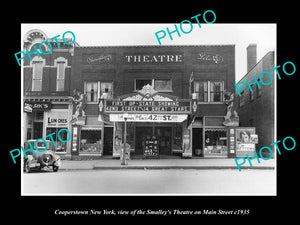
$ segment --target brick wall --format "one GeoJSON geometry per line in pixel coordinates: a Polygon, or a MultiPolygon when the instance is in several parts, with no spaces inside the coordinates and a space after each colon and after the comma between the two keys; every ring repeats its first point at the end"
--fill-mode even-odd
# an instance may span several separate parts
{"type": "MultiPolygon", "coordinates": [[[[254,74],[259,80],[259,76],[262,72],[267,71],[271,73],[273,78],[273,82],[269,85],[265,86],[260,83],[261,89],[261,96],[258,96],[258,90],[256,84],[251,86],[253,90],[254,99],[252,101],[250,98],[250,90],[247,86],[244,90],[243,96],[239,97],[236,92],[236,101],[235,103],[236,109],[239,115],[240,122],[240,126],[245,127],[249,126],[252,127],[252,126],[256,127],[256,132],[258,136],[259,141],[256,149],[258,152],[260,148],[264,146],[270,146],[274,139],[274,80],[277,77],[274,73],[274,71],[270,71],[271,68],[275,67],[274,62],[274,52],[268,52],[241,80],[246,83],[246,79],[248,79],[249,83],[255,82],[254,78],[254,74]],[[244,105],[240,106],[240,98],[244,98],[244,105]]],[[[268,83],[270,80],[269,76],[264,75],[262,78],[264,83],[268,83]]],[[[273,151],[275,149],[272,147],[273,151]]]]}
{"type": "MultiPolygon", "coordinates": [[[[71,90],[77,89],[84,90],[84,81],[114,81],[114,97],[134,92],[134,79],[144,78],[155,79],[172,79],[172,92],[166,93],[172,95],[185,99],[190,98],[189,93],[189,81],[192,71],[196,80],[223,80],[225,88],[234,93],[235,73],[235,49],[234,45],[206,46],[135,46],[101,47],[75,47],[72,68],[71,90]],[[126,63],[125,59],[125,55],[142,55],[144,54],[148,55],[169,54],[171,55],[182,54],[182,62],[142,63],[126,63]],[[102,56],[111,56],[110,60],[95,65],[88,64],[86,60],[90,56],[96,58],[102,56]],[[217,63],[210,59],[218,54],[223,59],[217,63]],[[204,54],[207,60],[199,60],[200,57],[199,53],[204,54]],[[206,57],[210,54],[209,58],[206,57]]],[[[207,115],[224,116],[226,112],[226,106],[223,104],[201,104],[199,112],[201,116],[207,115]]],[[[97,112],[97,106],[88,105],[86,112],[93,114],[97,112]]]]}

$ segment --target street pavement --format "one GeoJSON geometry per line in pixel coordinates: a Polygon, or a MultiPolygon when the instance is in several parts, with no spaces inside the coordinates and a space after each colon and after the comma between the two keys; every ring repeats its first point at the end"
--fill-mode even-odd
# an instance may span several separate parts
{"type": "Polygon", "coordinates": [[[66,170],[55,172],[49,171],[26,173],[22,173],[22,195],[276,195],[276,175],[275,170],[267,170],[247,169],[241,172],[231,169],[200,169],[151,169],[129,170],[123,169],[119,170],[113,169],[108,169],[104,170],[66,170]]]}

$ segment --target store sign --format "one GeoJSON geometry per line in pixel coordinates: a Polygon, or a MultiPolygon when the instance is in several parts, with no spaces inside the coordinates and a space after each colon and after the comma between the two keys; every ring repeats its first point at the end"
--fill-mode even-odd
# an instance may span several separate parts
{"type": "Polygon", "coordinates": [[[124,55],[126,64],[127,63],[182,63],[183,61],[183,54],[162,54],[158,55],[154,54],[138,54],[136,55],[124,55]]]}
{"type": "Polygon", "coordinates": [[[50,110],[51,108],[51,103],[49,102],[24,102],[24,111],[26,112],[39,111],[43,111],[50,110]]]}
{"type": "Polygon", "coordinates": [[[60,112],[56,111],[53,112],[51,111],[47,113],[46,122],[46,126],[49,127],[64,127],[68,126],[68,111],[64,111],[60,112]]]}
{"type": "Polygon", "coordinates": [[[178,114],[183,113],[187,114],[191,113],[191,100],[169,101],[129,101],[115,100],[111,99],[113,100],[106,100],[104,106],[104,112],[107,113],[133,112],[138,112],[165,113],[174,113],[178,114]]]}
{"type": "Polygon", "coordinates": [[[197,58],[198,62],[209,62],[207,63],[211,62],[217,64],[222,63],[224,61],[223,57],[217,54],[208,53],[204,52],[202,52],[197,54],[197,58]]]}
{"type": "Polygon", "coordinates": [[[84,64],[97,65],[105,63],[111,63],[113,58],[112,54],[83,54],[83,59],[82,59],[84,64]]]}
{"type": "MultiPolygon", "coordinates": [[[[187,119],[187,115],[182,115],[164,114],[128,114],[126,117],[126,121],[131,122],[182,122],[187,119]]],[[[110,121],[116,122],[120,122],[125,121],[124,118],[124,114],[110,114],[110,121]]]]}

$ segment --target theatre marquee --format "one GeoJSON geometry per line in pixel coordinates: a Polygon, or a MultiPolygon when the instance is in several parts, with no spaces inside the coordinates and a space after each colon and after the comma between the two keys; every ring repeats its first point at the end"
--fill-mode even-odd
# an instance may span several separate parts
{"type": "MultiPolygon", "coordinates": [[[[156,120],[163,122],[167,120],[181,120],[182,118],[170,116],[174,114],[177,115],[186,115],[191,114],[196,111],[197,104],[192,104],[192,100],[188,99],[179,99],[173,96],[168,95],[163,93],[159,93],[153,89],[153,87],[149,85],[145,85],[138,93],[129,94],[118,99],[106,99],[100,100],[99,105],[100,112],[107,114],[124,114],[122,113],[134,114],[135,120],[151,121],[156,120]],[[165,116],[161,115],[157,116],[157,114],[164,114],[165,116]],[[136,114],[144,114],[138,116],[136,114]]],[[[111,119],[116,119],[116,116],[111,116],[111,119]]]]}

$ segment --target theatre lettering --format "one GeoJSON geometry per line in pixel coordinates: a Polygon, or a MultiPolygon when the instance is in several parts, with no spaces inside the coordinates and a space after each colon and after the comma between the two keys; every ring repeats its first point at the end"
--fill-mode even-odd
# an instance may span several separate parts
{"type": "Polygon", "coordinates": [[[126,62],[129,63],[161,63],[168,62],[166,63],[175,62],[183,62],[183,56],[182,54],[158,55],[152,55],[146,54],[144,55],[125,55],[126,62]]]}

